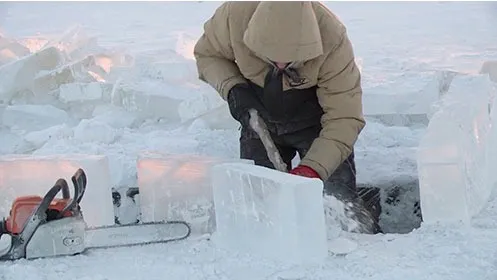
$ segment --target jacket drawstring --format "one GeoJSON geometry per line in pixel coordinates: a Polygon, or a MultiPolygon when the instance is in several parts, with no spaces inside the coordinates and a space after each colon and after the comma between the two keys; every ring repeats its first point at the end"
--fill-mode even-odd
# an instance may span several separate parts
{"type": "Polygon", "coordinates": [[[271,61],[272,67],[272,73],[273,77],[277,76],[278,73],[281,72],[287,77],[289,81],[289,85],[293,87],[299,86],[305,83],[305,78],[302,78],[296,69],[292,67],[295,63],[291,63],[283,69],[279,69],[274,62],[271,61]]]}

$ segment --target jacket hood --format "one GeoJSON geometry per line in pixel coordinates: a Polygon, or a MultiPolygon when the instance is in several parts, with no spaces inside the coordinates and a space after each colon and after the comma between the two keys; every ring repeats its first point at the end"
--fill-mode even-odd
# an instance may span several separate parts
{"type": "Polygon", "coordinates": [[[259,56],[263,57],[275,62],[287,63],[292,62],[300,62],[310,60],[323,54],[323,48],[320,30],[313,7],[311,2],[277,1],[264,1],[259,3],[249,22],[243,37],[244,42],[246,46],[259,56]]]}

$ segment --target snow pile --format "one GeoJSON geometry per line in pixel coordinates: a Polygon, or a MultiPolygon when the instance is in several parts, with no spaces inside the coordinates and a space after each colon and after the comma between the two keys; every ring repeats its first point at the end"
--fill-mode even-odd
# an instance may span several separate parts
{"type": "Polygon", "coordinates": [[[495,84],[491,82],[488,75],[457,75],[452,82],[450,88],[441,101],[437,104],[437,108],[421,141],[418,153],[418,166],[420,185],[421,209],[425,223],[446,222],[460,222],[469,223],[472,217],[478,214],[487,203],[494,185],[497,181],[493,168],[497,154],[494,145],[497,135],[496,121],[497,113],[494,99],[497,92],[495,84]]]}

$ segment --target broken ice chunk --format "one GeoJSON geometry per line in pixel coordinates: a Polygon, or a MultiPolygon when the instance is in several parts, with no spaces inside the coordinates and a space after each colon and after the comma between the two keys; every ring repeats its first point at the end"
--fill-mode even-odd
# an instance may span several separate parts
{"type": "Polygon", "coordinates": [[[51,40],[48,44],[56,47],[63,52],[72,59],[79,59],[91,53],[101,50],[101,48],[97,44],[97,38],[90,36],[84,32],[83,27],[78,25],[70,28],[59,37],[54,40],[51,40]]]}
{"type": "Polygon", "coordinates": [[[83,142],[99,142],[109,144],[113,143],[117,139],[118,135],[115,129],[107,124],[91,119],[82,119],[78,126],[74,128],[74,137],[79,140],[83,142]]]}
{"type": "Polygon", "coordinates": [[[497,83],[497,61],[485,61],[482,66],[480,70],[480,73],[483,74],[488,74],[490,78],[492,81],[497,83]]]}
{"type": "Polygon", "coordinates": [[[36,76],[36,75],[42,71],[47,71],[52,70],[62,64],[63,60],[59,51],[53,47],[49,47],[10,63],[0,66],[0,102],[9,103],[17,92],[26,88],[26,85],[31,85],[33,80],[36,76]]]}
{"type": "Polygon", "coordinates": [[[178,107],[185,98],[179,93],[180,89],[165,85],[159,86],[149,86],[145,88],[124,85],[116,90],[117,97],[124,108],[129,111],[138,113],[140,117],[157,119],[158,118],[174,121],[178,121],[181,119],[178,111],[178,107]]]}
{"type": "Polygon", "coordinates": [[[34,105],[26,104],[24,105],[14,105],[6,107],[3,114],[2,123],[7,127],[30,131],[45,129],[60,124],[67,123],[70,121],[69,116],[66,112],[51,105],[34,105]]]}
{"type": "Polygon", "coordinates": [[[92,101],[96,101],[100,100],[102,101],[109,100],[112,89],[112,84],[96,82],[92,82],[90,83],[73,83],[63,84],[60,86],[58,96],[59,96],[59,100],[65,103],[76,102],[92,101]]]}
{"type": "Polygon", "coordinates": [[[0,157],[0,177],[2,181],[0,188],[0,217],[4,217],[8,215],[10,206],[16,197],[27,195],[38,195],[43,196],[53,186],[57,179],[62,178],[66,179],[70,186],[72,186],[71,177],[78,168],[83,168],[87,176],[88,184],[81,205],[85,220],[88,226],[102,226],[114,224],[114,217],[111,190],[111,182],[108,161],[106,156],[77,154],[73,155],[64,155],[42,156],[25,155],[27,156],[8,155],[0,157]]]}
{"type": "Polygon", "coordinates": [[[260,166],[229,163],[216,165],[212,169],[212,180],[217,227],[216,238],[221,246],[229,249],[294,263],[321,262],[327,257],[328,252],[322,192],[323,184],[321,180],[299,177],[260,166]]]}
{"type": "Polygon", "coordinates": [[[58,89],[61,85],[70,83],[79,82],[93,82],[98,80],[90,74],[89,71],[90,67],[94,66],[95,62],[94,57],[88,55],[85,59],[68,64],[58,68],[52,71],[44,71],[38,74],[33,83],[32,89],[35,94],[45,94],[58,89]]]}
{"type": "Polygon", "coordinates": [[[183,61],[157,62],[152,64],[148,67],[144,69],[145,73],[144,74],[152,78],[162,80],[169,84],[181,85],[190,82],[196,82],[196,69],[194,61],[184,60],[183,61]]]}
{"type": "Polygon", "coordinates": [[[191,224],[193,234],[209,234],[215,230],[215,211],[213,203],[210,169],[215,163],[232,162],[240,162],[251,163],[251,161],[196,155],[167,155],[149,152],[141,154],[137,164],[138,185],[140,193],[140,205],[142,213],[142,221],[147,222],[169,220],[183,220],[191,224]]]}
{"type": "Polygon", "coordinates": [[[46,142],[52,139],[60,139],[67,138],[73,136],[73,132],[71,128],[65,124],[57,125],[43,130],[30,132],[25,135],[24,139],[31,144],[37,149],[41,148],[46,142]]]}
{"type": "Polygon", "coordinates": [[[95,54],[96,64],[97,65],[101,67],[106,73],[110,73],[113,67],[129,67],[133,66],[134,62],[134,57],[128,54],[115,52],[109,52],[111,53],[107,53],[95,54]]]}
{"type": "Polygon", "coordinates": [[[92,114],[95,120],[110,125],[110,126],[118,129],[121,128],[130,127],[135,125],[138,123],[137,118],[133,113],[127,111],[122,108],[113,105],[109,105],[100,105],[96,106],[92,114]]]}
{"type": "Polygon", "coordinates": [[[7,130],[0,130],[0,154],[7,154],[28,153],[33,150],[29,142],[24,141],[22,137],[7,130]]]}
{"type": "Polygon", "coordinates": [[[14,40],[10,40],[5,38],[0,38],[0,65],[14,61],[20,58],[30,54],[30,50],[18,42],[14,40]]]}
{"type": "Polygon", "coordinates": [[[46,46],[49,39],[43,36],[28,36],[30,37],[25,37],[18,39],[18,42],[27,48],[30,53],[32,53],[36,52],[40,50],[46,46]]]}
{"type": "MultiPolygon", "coordinates": [[[[213,93],[205,89],[205,87],[196,88],[192,88],[185,99],[185,100],[181,102],[178,108],[178,111],[182,121],[192,120],[192,119],[200,117],[210,113],[210,111],[217,109],[222,106],[225,106],[227,103],[220,98],[218,94],[213,93]]],[[[232,120],[232,118],[228,111],[228,115],[232,120]]]]}

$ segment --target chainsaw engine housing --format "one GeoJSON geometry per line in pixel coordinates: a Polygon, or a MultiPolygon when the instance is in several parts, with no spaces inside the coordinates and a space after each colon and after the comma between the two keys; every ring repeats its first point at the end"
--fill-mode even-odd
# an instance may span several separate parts
{"type": "Polygon", "coordinates": [[[26,246],[26,259],[46,257],[52,257],[68,255],[74,255],[83,252],[85,249],[85,232],[86,224],[81,216],[76,216],[74,217],[68,217],[48,222],[39,226],[26,246]]]}
{"type": "Polygon", "coordinates": [[[74,186],[74,194],[71,200],[67,182],[60,178],[44,197],[36,196],[27,196],[19,197],[13,202],[9,217],[2,222],[0,228],[0,236],[7,233],[11,238],[11,245],[4,253],[0,254],[0,260],[13,260],[21,258],[31,259],[36,258],[79,254],[85,250],[85,233],[86,225],[79,205],[86,187],[86,177],[83,170],[79,169],[72,178],[74,186]],[[62,198],[55,198],[60,191],[62,191],[62,198]]]}

